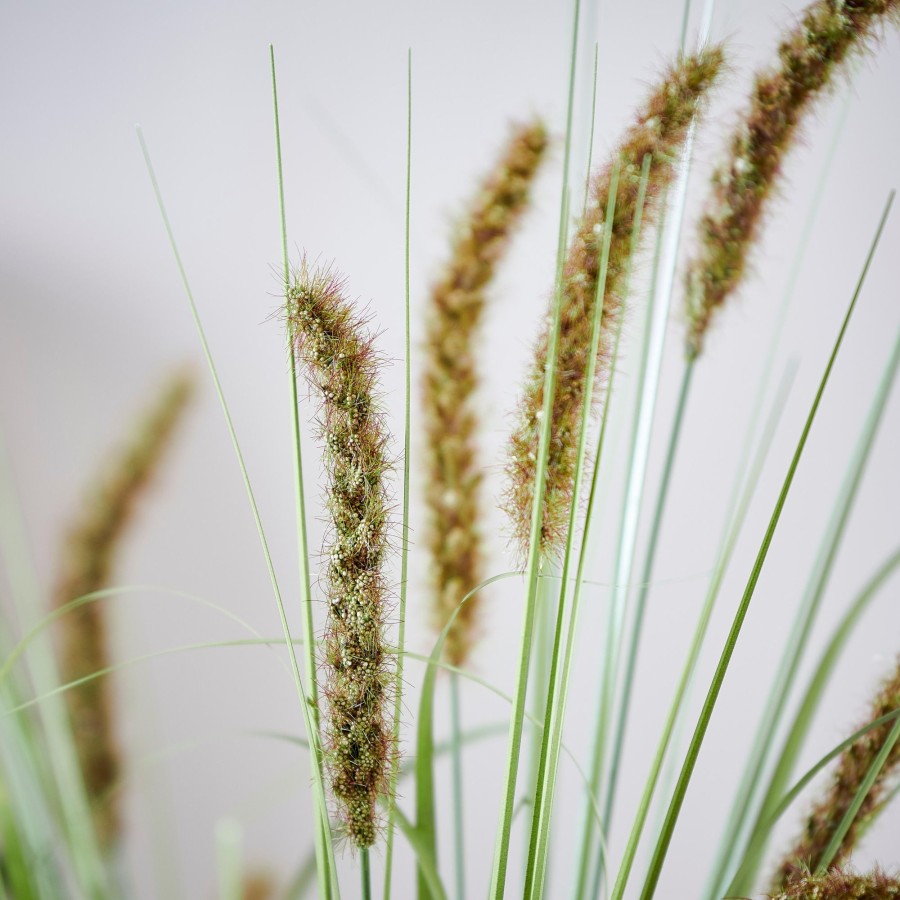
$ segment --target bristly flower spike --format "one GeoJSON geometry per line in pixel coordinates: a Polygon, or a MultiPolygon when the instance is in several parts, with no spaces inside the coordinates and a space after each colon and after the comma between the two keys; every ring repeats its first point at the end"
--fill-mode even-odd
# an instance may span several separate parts
{"type": "MultiPolygon", "coordinates": [[[[545,555],[558,555],[563,545],[573,489],[586,366],[604,230],[603,212],[606,208],[613,169],[617,166],[620,172],[603,302],[598,365],[596,369],[598,403],[608,375],[609,357],[623,308],[629,262],[631,232],[640,190],[643,161],[648,154],[651,160],[643,217],[650,225],[658,218],[662,196],[675,177],[678,159],[690,126],[725,63],[721,47],[710,47],[693,56],[678,58],[652,92],[610,158],[593,179],[588,206],[569,249],[563,273],[556,391],[554,396],[540,548],[545,555]]],[[[545,322],[519,405],[518,423],[508,445],[507,484],[502,504],[511,519],[514,539],[523,558],[528,550],[549,331],[545,322]]]]}
{"type": "MultiPolygon", "coordinates": [[[[773,888],[776,892],[788,885],[809,868],[815,869],[853,803],[859,789],[895,726],[895,721],[888,721],[872,729],[841,754],[829,788],[807,817],[803,833],[780,864],[773,880],[773,888]]],[[[839,866],[852,852],[860,832],[879,810],[894,777],[900,769],[900,740],[893,746],[830,864],[839,866]]],[[[871,723],[900,708],[900,657],[896,669],[882,684],[871,705],[867,723],[871,723]]]]}
{"type": "MultiPolygon", "coordinates": [[[[70,528],[54,596],[57,608],[109,585],[117,553],[141,497],[155,475],[195,386],[192,376],[180,372],[168,379],[153,407],[145,415],[130,442],[107,464],[83,505],[80,515],[70,528]]],[[[114,724],[112,681],[108,678],[93,678],[65,692],[79,763],[91,805],[98,840],[102,847],[112,847],[121,834],[120,810],[109,793],[121,775],[121,760],[114,724]]],[[[77,681],[110,666],[106,600],[84,604],[64,615],[60,621],[60,671],[64,682],[77,681]]]]}
{"type": "MultiPolygon", "coordinates": [[[[455,233],[449,262],[431,292],[426,330],[425,368],[422,394],[426,425],[428,480],[424,491],[429,517],[428,541],[434,597],[433,625],[441,631],[467,592],[482,580],[481,536],[479,532],[481,471],[478,463],[475,436],[479,423],[473,400],[479,381],[475,344],[487,302],[486,289],[509,242],[510,236],[528,205],[530,189],[548,145],[546,129],[541,122],[515,127],[493,172],[485,179],[467,215],[455,233]]],[[[445,641],[445,656],[452,665],[462,665],[471,649],[478,599],[476,595],[461,608],[445,641]]]]}
{"type": "Polygon", "coordinates": [[[386,645],[386,624],[389,611],[388,588],[383,571],[389,549],[390,507],[386,480],[392,465],[388,451],[389,437],[379,399],[378,378],[381,363],[364,323],[345,296],[343,281],[329,268],[311,270],[304,259],[291,278],[287,296],[287,316],[299,363],[322,404],[318,422],[326,472],[326,502],[331,528],[325,551],[328,610],[324,646],[326,677],[324,692],[328,709],[323,724],[325,753],[333,791],[343,816],[347,835],[356,848],[368,848],[375,842],[378,829],[376,803],[388,786],[388,769],[394,750],[388,711],[392,681],[392,658],[386,645]]]}
{"type": "Polygon", "coordinates": [[[885,873],[877,868],[870,873],[858,874],[836,868],[821,876],[815,876],[807,872],[775,894],[770,895],[770,900],[897,900],[900,896],[900,880],[885,873]]]}
{"type": "Polygon", "coordinates": [[[800,123],[816,99],[831,87],[835,71],[853,52],[863,49],[882,21],[900,18],[900,0],[819,0],[806,8],[798,25],[788,32],[778,48],[779,63],[757,76],[747,110],[731,138],[728,159],[714,173],[711,197],[699,226],[699,251],[686,272],[687,321],[688,327],[686,350],[689,359],[698,356],[703,350],[705,338],[714,315],[740,283],[746,269],[748,255],[759,234],[762,217],[779,178],[784,158],[795,142],[800,123]]]}

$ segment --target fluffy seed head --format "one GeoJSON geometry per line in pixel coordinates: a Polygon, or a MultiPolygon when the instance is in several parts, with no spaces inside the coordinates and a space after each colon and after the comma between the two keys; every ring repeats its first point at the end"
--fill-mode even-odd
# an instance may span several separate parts
{"type": "Polygon", "coordinates": [[[326,504],[330,515],[330,535],[325,550],[328,610],[324,647],[328,714],[323,723],[325,749],[333,793],[339,804],[349,839],[357,848],[371,847],[377,836],[376,803],[386,789],[393,744],[387,713],[394,669],[385,638],[389,601],[383,570],[389,548],[390,511],[386,479],[391,467],[388,452],[389,437],[378,395],[379,362],[371,336],[345,296],[343,283],[331,269],[310,269],[304,260],[292,276],[287,296],[288,324],[299,364],[321,403],[319,427],[327,476],[326,504]]]}
{"type": "Polygon", "coordinates": [[[732,135],[727,159],[714,173],[710,197],[699,227],[699,249],[686,274],[687,353],[690,358],[700,354],[713,316],[742,281],[750,249],[759,235],[762,218],[781,172],[783,160],[795,141],[801,121],[816,99],[831,86],[836,69],[853,51],[862,49],[883,21],[900,17],[900,0],[818,0],[806,8],[799,23],[787,33],[779,47],[777,63],[757,76],[747,110],[732,135]]]}
{"type": "MultiPolygon", "coordinates": [[[[859,788],[889,735],[894,723],[890,721],[868,732],[840,756],[828,790],[816,804],[806,820],[804,832],[784,858],[773,880],[773,891],[777,891],[794,880],[809,868],[815,868],[852,803],[859,788]]],[[[856,844],[860,832],[878,811],[892,781],[900,768],[900,741],[894,746],[858,813],[833,861],[836,866],[846,860],[856,844]]],[[[900,658],[895,671],[883,682],[870,707],[867,723],[875,721],[900,707],[900,658]]]]}
{"type": "Polygon", "coordinates": [[[900,881],[877,868],[870,873],[858,874],[835,868],[824,875],[817,877],[806,872],[790,883],[781,891],[770,896],[771,900],[893,900],[900,897],[900,881]]]}
{"type": "MultiPolygon", "coordinates": [[[[453,239],[451,257],[440,280],[432,288],[428,313],[423,398],[427,442],[426,461],[428,477],[425,490],[429,519],[428,541],[434,597],[433,623],[440,631],[465,595],[483,579],[479,528],[481,471],[478,464],[475,437],[478,421],[473,398],[478,386],[476,339],[486,305],[486,290],[515,226],[527,207],[530,188],[548,144],[546,129],[537,122],[515,128],[494,171],[486,178],[453,239]]],[[[474,596],[461,608],[445,642],[445,657],[456,666],[464,662],[472,645],[478,597],[474,596]]]]}
{"type": "MultiPolygon", "coordinates": [[[[158,469],[194,388],[193,378],[184,372],[173,375],[162,389],[152,408],[144,415],[132,439],[108,463],[88,493],[77,518],[70,527],[54,595],[57,607],[109,585],[117,551],[142,495],[158,469]]],[[[121,761],[114,726],[112,682],[106,677],[91,680],[65,692],[79,763],[91,805],[98,840],[105,848],[113,844],[121,832],[120,812],[109,791],[120,777],[121,761]]],[[[110,666],[105,599],[80,606],[60,618],[59,639],[60,670],[64,682],[75,681],[110,666]]]]}
{"type": "MultiPolygon", "coordinates": [[[[556,392],[553,399],[551,435],[546,480],[541,541],[542,552],[556,555],[563,545],[575,474],[578,435],[585,385],[585,377],[604,228],[612,228],[606,286],[601,319],[600,359],[596,370],[599,389],[606,381],[613,339],[622,314],[629,260],[630,240],[639,194],[643,161],[648,154],[651,162],[644,211],[644,223],[652,223],[659,211],[661,194],[675,176],[677,161],[691,123],[722,68],[725,57],[720,47],[711,47],[694,56],[677,59],[651,93],[610,158],[593,178],[588,206],[569,249],[563,274],[556,392]],[[613,170],[618,165],[620,171],[614,217],[609,225],[603,222],[613,170]]],[[[507,486],[502,505],[511,518],[514,538],[523,557],[527,553],[536,474],[545,369],[548,361],[549,320],[538,342],[519,406],[518,423],[508,445],[507,486]]]]}

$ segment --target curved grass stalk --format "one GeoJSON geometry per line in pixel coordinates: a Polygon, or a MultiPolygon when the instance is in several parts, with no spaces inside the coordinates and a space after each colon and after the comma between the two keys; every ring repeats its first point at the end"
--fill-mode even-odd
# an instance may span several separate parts
{"type": "Polygon", "coordinates": [[[783,410],[796,369],[792,364],[786,371],[731,524],[724,536],[715,569],[683,668],[663,728],[626,845],[611,896],[611,900],[622,900],[665,757],[696,668],[720,586],[744,522],[783,410]]]}
{"type": "Polygon", "coordinates": [[[330,823],[326,823],[327,813],[323,779],[317,774],[321,766],[322,750],[308,703],[293,645],[285,609],[264,530],[247,469],[218,374],[168,216],[142,131],[138,125],[136,132],[157,204],[186,295],[191,313],[215,387],[241,474],[257,531],[280,621],[287,645],[292,672],[300,703],[305,729],[319,761],[312,781],[317,814],[323,817],[322,831],[329,868],[327,897],[340,897],[340,892],[337,880],[330,823]]]}
{"type": "MultiPolygon", "coordinates": [[[[744,448],[737,469],[738,474],[733,491],[740,490],[740,474],[745,468],[757,422],[768,387],[777,351],[780,344],[788,311],[796,291],[802,264],[806,256],[828,179],[845,126],[851,105],[851,96],[848,92],[829,142],[826,158],[819,174],[812,202],[809,206],[779,306],[774,327],[769,341],[753,408],[743,443],[744,448]]],[[[737,806],[733,806],[721,838],[710,878],[704,895],[707,900],[714,900],[725,888],[723,881],[727,870],[733,863],[738,842],[737,831],[745,825],[745,819],[738,814],[737,806]]],[[[728,508],[733,506],[734,494],[728,508]]]]}
{"type": "MultiPolygon", "coordinates": [[[[303,640],[303,658],[307,692],[307,701],[316,733],[320,735],[318,691],[306,516],[297,376],[295,337],[288,319],[288,341],[291,418],[293,445],[295,510],[300,587],[301,633],[303,640]]],[[[274,47],[269,44],[275,139],[284,294],[286,298],[290,285],[290,271],[286,219],[280,125],[274,47]]],[[[327,810],[318,810],[315,824],[316,870],[320,896],[327,899],[330,895],[329,861],[324,832],[328,822],[327,810]]],[[[323,779],[321,756],[313,752],[310,765],[318,768],[317,778],[323,779]]]]}
{"type": "MultiPolygon", "coordinates": [[[[536,896],[542,895],[551,832],[550,827],[572,660],[590,528],[595,507],[597,482],[601,461],[622,327],[620,319],[610,361],[610,371],[581,542],[561,669],[559,664],[569,572],[575,542],[577,507],[581,491],[581,474],[585,467],[587,428],[590,416],[599,333],[612,230],[607,228],[602,247],[594,316],[579,440],[576,472],[560,588],[558,612],[545,716],[549,726],[544,733],[541,752],[541,763],[529,851],[529,878],[526,882],[526,897],[530,885],[536,896]]],[[[649,153],[643,159],[630,241],[629,260],[633,260],[639,245],[642,219],[651,162],[649,153]]],[[[619,172],[615,166],[611,179],[605,222],[611,222],[614,218],[619,172]]],[[[626,291],[629,277],[625,276],[626,291]]]]}
{"type": "MultiPolygon", "coordinates": [[[[405,646],[405,638],[408,568],[408,544],[410,467],[409,458],[411,438],[411,350],[410,327],[410,212],[412,144],[412,80],[411,47],[407,54],[407,139],[404,250],[405,395],[403,471],[403,510],[401,528],[401,572],[398,632],[398,645],[402,651],[405,646]]],[[[390,900],[392,877],[394,817],[396,804],[396,783],[398,775],[398,759],[391,766],[388,795],[387,828],[383,892],[384,900],[390,900]]],[[[392,735],[395,747],[399,741],[402,707],[403,671],[403,658],[401,654],[396,666],[395,701],[393,714],[392,735]]]]}
{"type": "Polygon", "coordinates": [[[894,198],[891,191],[864,266],[817,391],[771,517],[715,672],[676,786],[675,793],[670,803],[662,831],[655,848],[648,875],[641,894],[641,900],[648,900],[654,895],[672,836],[701,747],[763,566],[826,386],[876,249],[894,198]]]}
{"type": "Polygon", "coordinates": [[[556,778],[555,760],[551,745],[562,732],[562,711],[557,703],[559,658],[565,618],[568,575],[575,537],[575,527],[587,448],[587,433],[589,424],[609,255],[619,175],[619,168],[616,164],[611,177],[609,195],[604,221],[604,234],[591,329],[591,341],[588,357],[573,492],[557,608],[556,622],[546,679],[539,680],[538,687],[545,687],[544,721],[550,726],[543,729],[537,760],[537,772],[533,813],[525,878],[525,898],[540,897],[543,889],[543,878],[549,844],[549,829],[556,778]]]}
{"type": "MultiPolygon", "coordinates": [[[[786,705],[797,676],[807,642],[817,616],[850,515],[900,361],[900,338],[899,336],[884,371],[839,492],[800,606],[797,610],[761,720],[757,727],[740,788],[734,802],[734,811],[730,821],[739,824],[751,819],[754,800],[786,705]]],[[[740,839],[740,828],[736,827],[730,833],[736,846],[733,856],[739,854],[746,839],[740,839]]],[[[723,882],[730,876],[726,869],[719,874],[723,882]]]]}

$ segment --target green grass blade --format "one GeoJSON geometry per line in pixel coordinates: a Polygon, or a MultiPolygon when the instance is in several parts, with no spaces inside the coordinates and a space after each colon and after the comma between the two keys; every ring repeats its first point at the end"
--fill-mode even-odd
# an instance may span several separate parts
{"type": "MultiPolygon", "coordinates": [[[[137,127],[137,135],[157,203],[185,292],[207,364],[210,371],[242,477],[258,535],[285,639],[308,739],[320,761],[322,751],[309,706],[294,648],[285,609],[264,530],[247,469],[218,374],[168,216],[141,128],[137,127]]],[[[329,826],[323,836],[327,855],[330,861],[331,896],[340,897],[335,868],[333,844],[329,826]]],[[[317,811],[327,810],[323,780],[319,774],[321,767],[316,765],[313,775],[314,798],[317,811]]]]}
{"type": "Polygon", "coordinates": [[[778,498],[743,595],[737,610],[699,718],[666,817],[661,835],[657,843],[641,896],[643,900],[648,900],[654,895],[672,836],[697,759],[704,738],[763,566],[827,383],[855,307],[895,196],[891,191],[859,280],[835,343],[778,498]]]}
{"type": "MultiPolygon", "coordinates": [[[[67,711],[58,700],[39,709],[41,730],[35,732],[35,746],[53,781],[44,780],[45,803],[57,804],[62,817],[63,833],[77,879],[77,885],[85,896],[95,900],[105,900],[111,893],[94,829],[89,803],[78,760],[67,711]]],[[[19,622],[29,623],[33,611],[41,608],[41,591],[29,549],[25,526],[15,494],[4,448],[0,441],[0,552],[4,561],[19,622]]],[[[47,693],[59,683],[59,674],[50,640],[42,640],[28,667],[28,675],[36,690],[47,693]]]]}
{"type": "MultiPolygon", "coordinates": [[[[407,136],[404,269],[405,311],[405,403],[403,467],[403,512],[401,530],[401,577],[398,616],[398,645],[401,651],[405,648],[406,606],[407,600],[410,478],[411,408],[411,350],[410,327],[410,217],[412,130],[412,77],[411,48],[407,55],[407,136]]],[[[383,897],[388,900],[391,892],[393,854],[393,834],[396,785],[399,757],[392,765],[388,797],[388,816],[383,897]]],[[[392,733],[395,747],[398,746],[402,709],[403,667],[403,653],[397,659],[395,689],[395,700],[392,733]]]]}
{"type": "Polygon", "coordinates": [[[547,463],[552,421],[552,406],[555,392],[561,312],[563,269],[566,242],[569,199],[569,174],[571,153],[575,74],[580,8],[580,0],[575,0],[574,5],[568,88],[567,111],[554,300],[548,341],[547,362],[543,387],[542,421],[538,447],[528,560],[526,568],[527,591],[509,739],[500,818],[493,861],[490,894],[492,900],[500,900],[504,895],[524,718],[536,610],[538,575],[542,567],[540,545],[547,463]]]}
{"type": "Polygon", "coordinates": [[[675,727],[682,713],[689,686],[693,678],[720,586],[741,530],[780,419],[796,369],[796,365],[790,365],[786,371],[745,485],[736,513],[724,537],[704,603],[658,744],[635,816],[611,896],[613,900],[620,900],[624,893],[662,767],[675,727]]]}
{"type": "Polygon", "coordinates": [[[769,819],[787,785],[809,731],[813,718],[834,668],[856,625],[884,584],[900,565],[900,547],[882,565],[867,583],[841,619],[822,655],[809,683],[773,771],[763,800],[752,830],[740,871],[728,889],[728,894],[734,894],[745,885],[752,885],[765,852],[768,835],[769,819]]]}
{"type": "Polygon", "coordinates": [[[451,748],[454,840],[454,880],[457,900],[465,900],[465,835],[463,802],[462,731],[459,679],[455,672],[450,674],[451,740],[451,748]]]}
{"type": "MultiPolygon", "coordinates": [[[[816,619],[877,432],[900,362],[900,336],[897,337],[891,356],[886,366],[838,495],[800,606],[797,610],[761,720],[757,727],[743,778],[734,802],[733,820],[737,823],[745,823],[751,820],[752,810],[775,737],[803,657],[803,652],[816,619]]],[[[733,837],[738,855],[746,839],[738,840],[739,827],[733,837]]]]}
{"type": "Polygon", "coordinates": [[[447,896],[439,875],[434,858],[431,854],[429,843],[422,834],[406,817],[395,803],[393,809],[395,823],[407,840],[415,855],[419,872],[426,883],[428,895],[435,900],[447,900],[447,896]]]}
{"type": "MultiPolygon", "coordinates": [[[[673,213],[665,228],[666,237],[663,254],[662,302],[656,303],[643,389],[641,393],[637,443],[638,453],[634,489],[628,522],[631,530],[622,544],[621,574],[630,583],[632,578],[640,509],[643,498],[652,429],[661,372],[666,329],[674,295],[679,245],[684,224],[696,126],[696,118],[689,128],[685,139],[675,183],[673,213]]],[[[639,593],[626,660],[626,677],[618,700],[620,712],[613,735],[604,811],[604,832],[610,833],[617,788],[619,770],[631,691],[649,583],[639,593]]],[[[673,430],[674,443],[668,447],[666,468],[656,502],[653,527],[658,534],[667,495],[668,482],[677,446],[678,432],[673,430]]],[[[682,386],[676,417],[676,428],[681,429],[678,421],[683,415],[690,387],[690,373],[682,386]]],[[[592,896],[598,897],[603,863],[598,856],[593,883],[592,896]]],[[[623,616],[627,600],[627,585],[618,602],[623,616]]],[[[613,673],[617,671],[619,641],[616,645],[613,673]]],[[[617,630],[618,635],[623,634],[624,622],[623,618],[617,630]]]]}
{"type": "MultiPolygon", "coordinates": [[[[293,444],[295,500],[300,587],[301,628],[307,697],[312,723],[319,734],[319,720],[317,675],[306,519],[301,438],[297,382],[296,347],[289,316],[287,316],[291,414],[293,444]]],[[[290,285],[290,280],[280,125],[274,47],[270,43],[269,48],[272,88],[276,156],[284,289],[286,298],[290,285]]],[[[335,864],[327,852],[324,832],[329,829],[327,809],[319,809],[315,829],[315,840],[317,851],[317,872],[320,896],[326,898],[331,897],[329,868],[335,864]]],[[[311,765],[318,768],[318,779],[323,779],[321,754],[312,753],[311,765]]]]}
{"type": "MultiPolygon", "coordinates": [[[[548,724],[542,735],[537,782],[528,851],[528,863],[525,876],[525,898],[542,896],[550,834],[550,822],[556,785],[556,776],[565,707],[565,683],[560,677],[560,655],[566,619],[566,599],[568,592],[569,568],[572,562],[582,481],[587,453],[587,438],[590,421],[604,298],[606,294],[606,277],[609,266],[609,252],[612,241],[612,227],[605,227],[603,234],[591,332],[591,343],[588,353],[575,474],[560,587],[547,690],[546,719],[548,724]]],[[[618,162],[611,173],[605,220],[608,226],[614,219],[619,180],[618,162]]],[[[649,169],[645,159],[644,171],[649,169]]],[[[642,179],[641,188],[647,183],[642,179]]]]}

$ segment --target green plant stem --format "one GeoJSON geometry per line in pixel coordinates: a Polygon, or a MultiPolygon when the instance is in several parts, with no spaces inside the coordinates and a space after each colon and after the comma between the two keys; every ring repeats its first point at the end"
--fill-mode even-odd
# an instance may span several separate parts
{"type": "Polygon", "coordinates": [[[450,674],[451,738],[451,755],[452,775],[454,843],[455,882],[457,900],[465,900],[465,838],[464,819],[462,751],[463,746],[462,733],[459,676],[455,672],[450,674]]]}
{"type": "MultiPolygon", "coordinates": [[[[231,415],[181,257],[141,129],[137,127],[137,135],[162,221],[175,260],[206,361],[212,377],[241,474],[266,566],[288,652],[293,677],[298,695],[305,728],[313,751],[322,760],[322,749],[307,700],[281,593],[261,518],[231,415]]],[[[330,827],[323,836],[329,864],[329,896],[340,897],[336,873],[330,827]]],[[[322,769],[318,765],[313,772],[314,799],[318,810],[327,810],[323,780],[318,773],[322,769]]]]}
{"type": "Polygon", "coordinates": [[[639,581],[629,645],[627,650],[624,677],[619,705],[619,713],[612,747],[608,784],[604,807],[604,830],[608,832],[611,824],[616,794],[619,769],[627,724],[641,634],[661,526],[665,510],[669,487],[694,371],[694,359],[685,361],[674,417],[668,441],[663,469],[654,509],[642,573],[639,581]]]}
{"type": "MultiPolygon", "coordinates": [[[[566,599],[568,591],[568,576],[575,543],[576,523],[587,449],[587,439],[593,395],[612,232],[612,227],[605,227],[593,311],[590,347],[588,351],[572,498],[558,601],[549,672],[545,688],[547,697],[543,713],[545,726],[541,735],[538,773],[526,871],[525,898],[538,898],[542,895],[549,847],[550,825],[565,707],[565,692],[568,670],[564,665],[563,679],[559,677],[560,654],[566,619],[566,599]]],[[[604,222],[613,222],[619,179],[618,161],[611,174],[609,193],[604,222]]],[[[642,210],[644,181],[642,179],[638,210],[642,210]]],[[[649,163],[645,159],[643,170],[647,172],[649,163]]]]}
{"type": "MultiPolygon", "coordinates": [[[[402,709],[403,669],[403,651],[405,647],[406,610],[407,596],[410,487],[411,402],[410,277],[410,220],[412,129],[412,74],[411,47],[407,53],[407,140],[404,239],[404,314],[405,336],[405,392],[403,472],[403,511],[401,541],[401,577],[398,616],[398,646],[401,652],[396,663],[395,697],[392,734],[395,748],[399,745],[399,739],[402,709]]],[[[388,796],[388,816],[383,897],[388,900],[391,894],[395,811],[397,778],[399,773],[399,756],[395,755],[391,768],[388,796]]]]}
{"type": "MultiPolygon", "coordinates": [[[[320,726],[319,719],[317,673],[306,519],[301,436],[297,382],[296,350],[293,332],[289,323],[288,342],[291,416],[294,466],[295,512],[296,518],[304,672],[311,719],[318,735],[320,726]]],[[[281,241],[282,247],[283,280],[286,297],[290,286],[290,273],[284,192],[282,152],[274,48],[270,43],[269,48],[271,72],[281,241]]],[[[330,895],[330,873],[324,830],[330,828],[327,810],[319,810],[314,827],[317,864],[317,876],[320,896],[327,899],[330,895]]],[[[310,756],[311,765],[318,768],[318,778],[323,779],[322,758],[313,752],[310,756]]]]}
{"type": "MultiPolygon", "coordinates": [[[[803,652],[817,616],[850,515],[900,361],[900,338],[899,336],[884,372],[837,498],[800,606],[797,610],[761,720],[757,728],[744,777],[734,803],[738,824],[752,819],[752,807],[780,722],[803,658],[803,652]]],[[[746,845],[746,839],[741,840],[736,850],[739,854],[746,845]]],[[[789,771],[779,778],[780,785],[784,784],[789,776],[789,771]]],[[[738,828],[733,838],[738,843],[738,828]]]]}
{"type": "Polygon", "coordinates": [[[692,680],[721,584],[753,497],[794,377],[796,366],[790,364],[784,376],[736,509],[728,509],[728,523],[707,593],[657,747],[635,816],[611,896],[613,900],[620,900],[624,893],[665,757],[677,722],[681,714],[689,686],[692,680]]]}
{"type": "Polygon", "coordinates": [[[371,900],[372,895],[370,863],[370,854],[368,848],[362,848],[360,852],[361,888],[361,892],[363,900],[371,900]]]}
{"type": "Polygon", "coordinates": [[[563,273],[569,202],[569,174],[571,153],[575,71],[580,8],[580,0],[575,0],[574,7],[569,74],[566,126],[553,309],[548,341],[547,363],[543,387],[542,416],[537,458],[528,559],[526,570],[527,592],[512,713],[500,819],[492,867],[490,894],[491,900],[500,900],[504,895],[522,735],[536,607],[538,576],[542,567],[540,544],[548,453],[551,433],[552,409],[556,383],[561,310],[563,273]]]}
{"type": "MultiPolygon", "coordinates": [[[[745,450],[738,467],[739,472],[744,471],[746,454],[750,447],[754,422],[758,416],[765,396],[791,301],[795,293],[803,260],[805,259],[827,181],[850,107],[848,94],[830,141],[825,162],[819,175],[817,188],[807,213],[786,285],[779,307],[775,325],[769,344],[751,420],[751,425],[744,442],[745,450]]],[[[705,895],[706,900],[717,900],[724,890],[728,873],[741,851],[740,833],[749,819],[747,805],[750,793],[758,783],[759,775],[754,761],[759,754],[759,741],[748,755],[743,777],[721,838],[715,862],[705,895]],[[740,798],[746,798],[746,802],[739,802],[740,798]]]]}
{"type": "Polygon", "coordinates": [[[648,900],[654,895],[672,836],[707,729],[769,549],[827,383],[885,224],[894,198],[894,191],[891,191],[863,269],[816,394],[774,509],[743,595],[737,610],[699,718],[667,813],[662,832],[655,848],[650,868],[641,896],[642,900],[648,900]]]}

